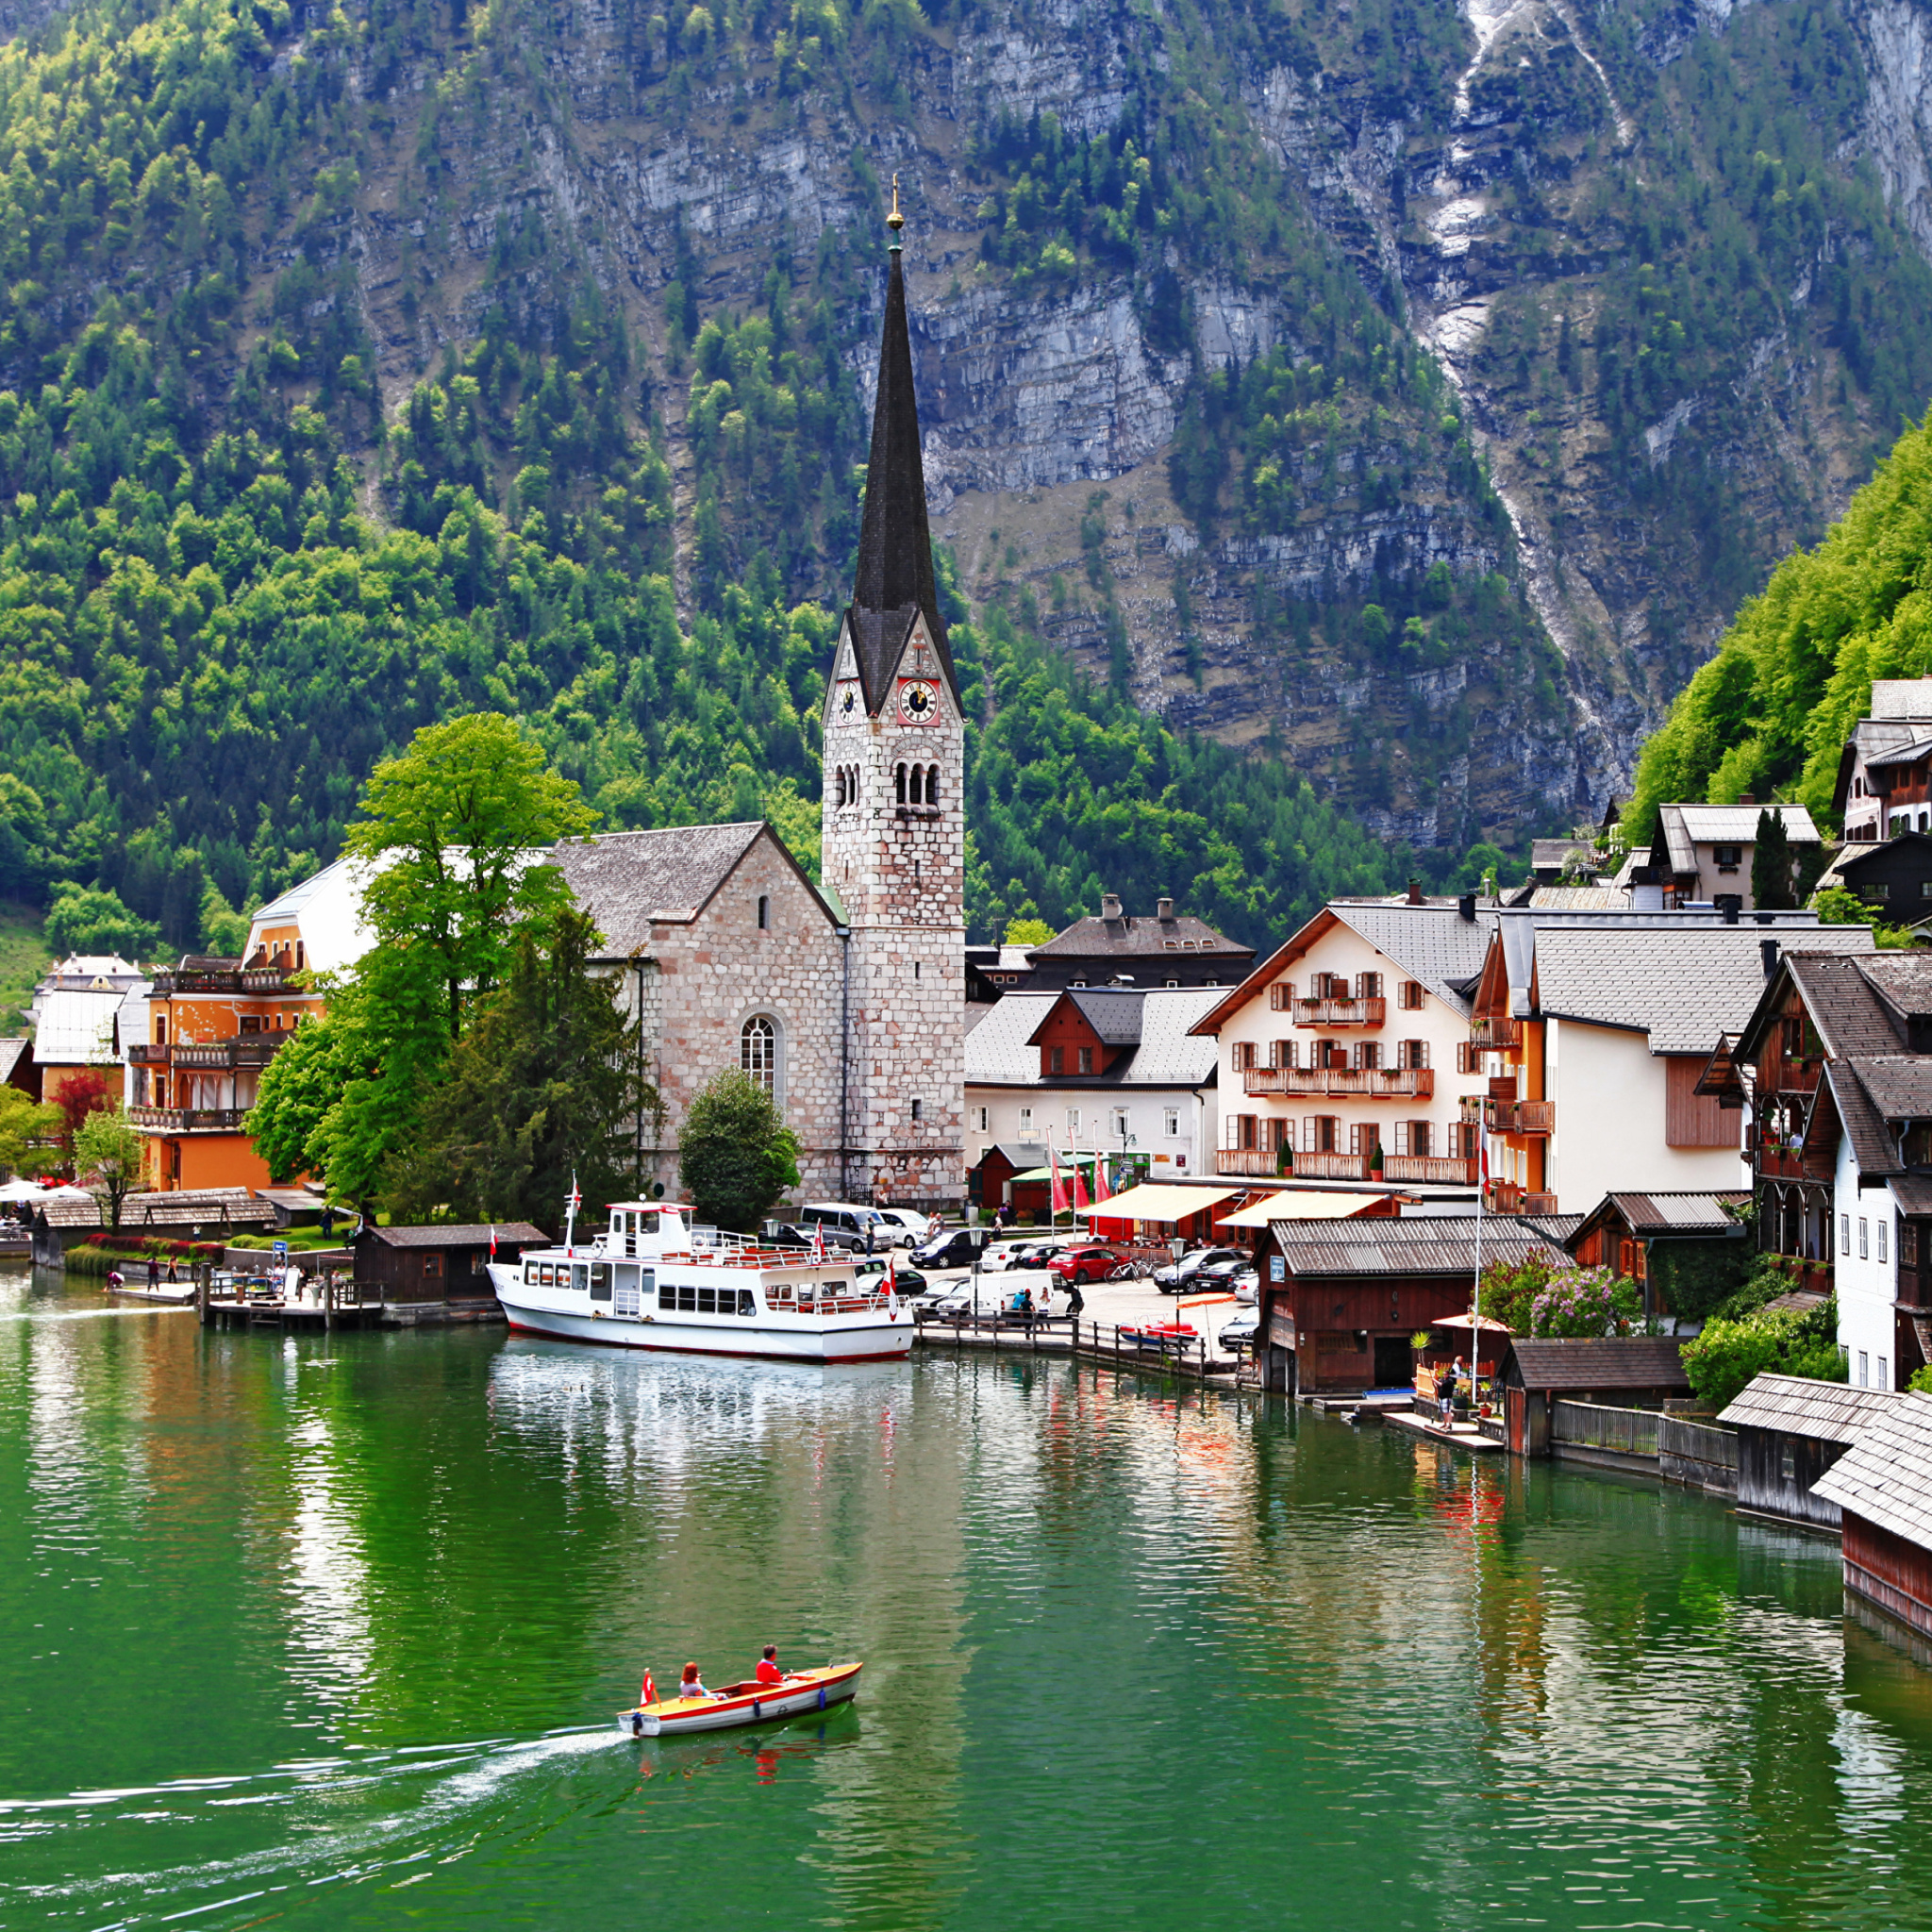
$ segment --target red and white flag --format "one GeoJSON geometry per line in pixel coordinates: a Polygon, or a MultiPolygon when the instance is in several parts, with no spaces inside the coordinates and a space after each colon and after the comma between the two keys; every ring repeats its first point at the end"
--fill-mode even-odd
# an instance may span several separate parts
{"type": "Polygon", "coordinates": [[[895,1322],[899,1311],[899,1303],[896,1289],[896,1265],[895,1251],[889,1248],[887,1256],[886,1273],[887,1307],[890,1320],[895,1322]]]}
{"type": "Polygon", "coordinates": [[[654,1679],[647,1668],[643,1675],[640,1697],[640,1705],[649,1705],[658,1701],[654,1679]]]}
{"type": "Polygon", "coordinates": [[[1086,1212],[1091,1207],[1084,1170],[1076,1154],[1073,1163],[1073,1185],[1074,1206],[1076,1212],[1086,1212]]]}
{"type": "Polygon", "coordinates": [[[825,1249],[823,1222],[814,1224],[812,1254],[814,1266],[823,1266],[825,1260],[825,1249]]]}
{"type": "Polygon", "coordinates": [[[490,1224],[490,1257],[492,1262],[496,1259],[497,1253],[497,1239],[493,1224],[490,1224]]]}
{"type": "Polygon", "coordinates": [[[1057,1214],[1067,1209],[1070,1205],[1066,1186],[1061,1177],[1056,1151],[1050,1141],[1048,1146],[1051,1187],[1051,1203],[1053,1212],[1057,1214]]]}
{"type": "Polygon", "coordinates": [[[1094,1166],[1093,1197],[1093,1206],[1096,1209],[1109,1199],[1111,1195],[1108,1172],[1108,1160],[1106,1157],[1096,1156],[1094,1166]]]}

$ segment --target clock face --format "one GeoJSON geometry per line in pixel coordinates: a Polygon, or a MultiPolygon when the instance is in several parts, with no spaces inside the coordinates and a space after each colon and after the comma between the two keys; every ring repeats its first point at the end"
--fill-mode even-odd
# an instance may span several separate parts
{"type": "Polygon", "coordinates": [[[849,720],[856,714],[858,708],[858,693],[856,684],[847,680],[842,684],[835,703],[836,714],[842,720],[849,720]]]}
{"type": "Polygon", "coordinates": [[[939,715],[939,694],[936,687],[926,680],[911,680],[902,685],[899,695],[900,717],[906,724],[924,724],[931,721],[939,715]]]}

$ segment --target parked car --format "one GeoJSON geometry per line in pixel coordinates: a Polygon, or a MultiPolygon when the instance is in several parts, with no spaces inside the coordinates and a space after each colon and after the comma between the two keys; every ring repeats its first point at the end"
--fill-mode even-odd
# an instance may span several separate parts
{"type": "Polygon", "coordinates": [[[1043,1282],[1036,1286],[1007,1280],[996,1286],[970,1276],[922,1306],[922,1311],[939,1320],[1013,1315],[1012,1302],[1024,1291],[1030,1294],[1035,1316],[1044,1317],[1050,1314],[1051,1285],[1043,1282]]]}
{"type": "Polygon", "coordinates": [[[1231,1353],[1254,1346],[1258,1331],[1258,1314],[1245,1313],[1236,1316],[1219,1331],[1218,1341],[1221,1346],[1231,1353]]]}
{"type": "MultiPolygon", "coordinates": [[[[896,1291],[902,1299],[915,1302],[937,1295],[941,1288],[910,1266],[901,1263],[894,1266],[893,1276],[896,1291]]],[[[883,1286],[882,1278],[886,1271],[886,1261],[881,1256],[858,1262],[854,1269],[855,1280],[869,1290],[883,1286]]]]}
{"type": "Polygon", "coordinates": [[[1230,1291],[1243,1276],[1254,1274],[1252,1264],[1244,1254],[1206,1263],[1194,1272],[1185,1284],[1186,1291],[1208,1293],[1218,1291],[1230,1291]]]}
{"type": "Polygon", "coordinates": [[[913,1247],[924,1241],[930,1234],[931,1224],[929,1218],[914,1209],[893,1207],[883,1207],[874,1210],[879,1218],[881,1236],[895,1246],[913,1247]]]}
{"type": "Polygon", "coordinates": [[[798,1224],[807,1227],[824,1225],[828,1230],[836,1228],[859,1237],[858,1245],[868,1248],[891,1244],[891,1236],[880,1210],[865,1205],[830,1202],[806,1203],[796,1217],[798,1224]]]}
{"type": "Polygon", "coordinates": [[[1253,1307],[1258,1305],[1259,1274],[1251,1267],[1241,1272],[1234,1279],[1234,1292],[1237,1303],[1241,1306],[1253,1307]]]}
{"type": "Polygon", "coordinates": [[[989,1246],[982,1254],[980,1265],[983,1270],[992,1272],[1015,1269],[1044,1269],[1063,1244],[1056,1240],[1031,1239],[1000,1242],[989,1246]]]}
{"type": "Polygon", "coordinates": [[[780,1246],[811,1249],[816,1237],[822,1234],[825,1250],[829,1253],[863,1253],[868,1251],[866,1239],[861,1235],[826,1223],[814,1226],[769,1221],[764,1225],[764,1239],[780,1246]]]}
{"type": "Polygon", "coordinates": [[[989,1229],[964,1227],[945,1230],[911,1251],[911,1259],[920,1268],[942,1269],[971,1266],[988,1244],[989,1229]]]}
{"type": "Polygon", "coordinates": [[[1059,1250],[1048,1264],[1050,1272],[1062,1285],[1130,1277],[1135,1271],[1132,1257],[1118,1248],[1103,1245],[1079,1245],[1059,1250]]]}
{"type": "Polygon", "coordinates": [[[1204,1267],[1224,1259],[1243,1264],[1247,1258],[1241,1250],[1225,1247],[1203,1247],[1183,1256],[1180,1260],[1155,1271],[1152,1279],[1163,1292],[1175,1293],[1183,1291],[1193,1285],[1193,1276],[1204,1267]]]}

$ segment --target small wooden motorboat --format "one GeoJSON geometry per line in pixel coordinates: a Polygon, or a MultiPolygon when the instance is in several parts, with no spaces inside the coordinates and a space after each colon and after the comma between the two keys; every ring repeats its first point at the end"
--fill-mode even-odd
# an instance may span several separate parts
{"type": "Polygon", "coordinates": [[[729,1685],[700,1698],[662,1698],[618,1714],[619,1731],[633,1737],[676,1736],[788,1719],[826,1708],[855,1696],[862,1661],[789,1673],[778,1685],[763,1685],[754,1680],[729,1685]]]}
{"type": "Polygon", "coordinates": [[[1129,1345],[1144,1349],[1191,1349],[1198,1340],[1197,1331],[1191,1325],[1175,1323],[1121,1326],[1118,1331],[1121,1341],[1129,1345]]]}

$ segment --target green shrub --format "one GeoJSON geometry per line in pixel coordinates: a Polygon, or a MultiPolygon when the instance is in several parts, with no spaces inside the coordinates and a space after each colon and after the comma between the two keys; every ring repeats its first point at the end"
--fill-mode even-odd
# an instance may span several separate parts
{"type": "Polygon", "coordinates": [[[1682,1353],[1687,1375],[1699,1400],[1716,1409],[1728,1405],[1758,1374],[1774,1373],[1828,1382],[1847,1380],[1846,1357],[1836,1340],[1837,1321],[1835,1298],[1828,1298],[1821,1307],[1808,1311],[1754,1312],[1738,1319],[1714,1318],[1707,1322],[1700,1335],[1685,1344],[1682,1353]]]}

